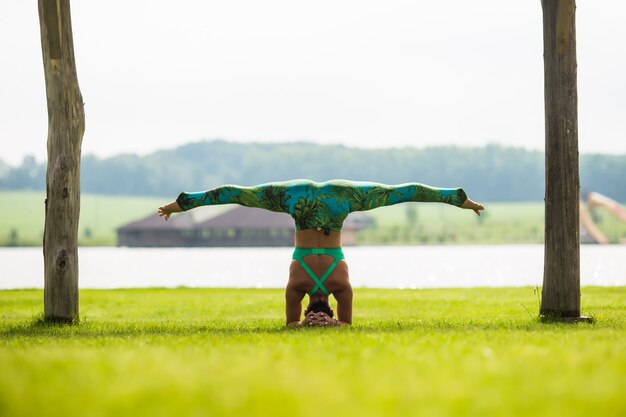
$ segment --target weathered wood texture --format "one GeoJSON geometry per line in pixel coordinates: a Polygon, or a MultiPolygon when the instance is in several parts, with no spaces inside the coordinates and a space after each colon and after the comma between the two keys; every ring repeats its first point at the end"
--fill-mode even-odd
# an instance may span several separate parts
{"type": "Polygon", "coordinates": [[[45,281],[44,290],[44,315],[46,320],[57,321],[70,321],[78,317],[78,262],[77,243],[80,206],[80,165],[81,147],[85,124],[82,96],[79,88],[75,64],[69,0],[39,0],[38,4],[48,112],[48,135],[47,139],[48,159],[46,182],[45,224],[43,248],[45,281]]]}
{"type": "Polygon", "coordinates": [[[541,307],[540,314],[559,317],[578,317],[580,312],[579,189],[579,169],[577,107],[577,76],[575,14],[575,0],[542,0],[544,41],[545,147],[546,186],[545,193],[545,248],[544,271],[541,307]]]}

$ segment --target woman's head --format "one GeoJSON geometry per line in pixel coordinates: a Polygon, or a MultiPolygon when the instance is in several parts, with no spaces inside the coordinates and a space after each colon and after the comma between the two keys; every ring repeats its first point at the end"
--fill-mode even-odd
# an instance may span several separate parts
{"type": "Polygon", "coordinates": [[[318,313],[319,311],[323,312],[332,318],[334,314],[333,310],[330,306],[328,296],[317,296],[315,295],[310,297],[308,306],[305,310],[304,314],[306,315],[310,312],[318,313]]]}

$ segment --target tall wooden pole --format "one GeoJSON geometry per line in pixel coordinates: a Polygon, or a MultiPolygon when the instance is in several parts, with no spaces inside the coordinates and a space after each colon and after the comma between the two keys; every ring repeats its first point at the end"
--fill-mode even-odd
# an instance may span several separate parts
{"type": "Polygon", "coordinates": [[[48,157],[46,184],[45,224],[43,245],[45,281],[44,290],[44,316],[47,321],[71,321],[78,317],[78,260],[77,245],[80,204],[80,164],[81,146],[85,123],[82,96],[79,88],[75,64],[69,0],[39,0],[38,5],[48,113],[48,135],[47,139],[48,157]]]}
{"type": "Polygon", "coordinates": [[[579,169],[577,103],[577,71],[575,17],[575,0],[542,0],[544,41],[545,147],[546,186],[545,191],[545,252],[542,297],[540,313],[545,316],[560,318],[575,318],[580,316],[579,190],[579,169]]]}

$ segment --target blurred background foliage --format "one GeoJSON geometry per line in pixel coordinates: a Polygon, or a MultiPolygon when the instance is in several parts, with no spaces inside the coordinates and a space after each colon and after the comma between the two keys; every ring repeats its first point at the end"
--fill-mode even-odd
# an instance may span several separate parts
{"type": "MultiPolygon", "coordinates": [[[[204,190],[223,184],[252,185],[265,182],[304,178],[320,181],[336,178],[390,183],[417,182],[443,187],[462,186],[474,200],[494,202],[544,201],[544,152],[494,145],[472,148],[450,146],[422,148],[363,149],[334,145],[321,145],[303,142],[274,144],[266,143],[246,144],[215,140],[198,142],[145,155],[123,154],[107,158],[87,155],[82,158],[81,181],[82,192],[92,194],[171,197],[183,190],[192,191],[204,190]]],[[[596,191],[622,202],[626,201],[626,155],[585,154],[580,156],[581,191],[596,191]]],[[[0,161],[0,190],[45,190],[45,163],[36,161],[33,157],[26,157],[20,165],[14,167],[0,161]]]]}

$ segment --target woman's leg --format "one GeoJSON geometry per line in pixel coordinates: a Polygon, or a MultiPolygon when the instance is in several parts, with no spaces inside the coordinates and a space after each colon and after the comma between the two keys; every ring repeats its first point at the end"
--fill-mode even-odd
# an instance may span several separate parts
{"type": "Polygon", "coordinates": [[[182,192],[175,201],[183,211],[189,210],[196,207],[208,205],[236,204],[248,207],[260,208],[277,212],[288,212],[288,208],[286,202],[289,197],[287,194],[291,183],[268,183],[250,187],[245,187],[234,185],[226,185],[217,187],[208,191],[196,192],[182,192]]]}
{"type": "Polygon", "coordinates": [[[467,200],[467,196],[462,188],[439,188],[417,183],[410,183],[395,185],[391,185],[375,183],[349,183],[341,185],[353,188],[350,211],[363,211],[405,202],[437,202],[450,204],[458,207],[462,207],[463,203],[467,200]]]}
{"type": "MultiPolygon", "coordinates": [[[[484,206],[475,202],[467,197],[465,191],[461,188],[442,188],[434,187],[419,183],[408,183],[396,185],[391,185],[372,183],[362,183],[359,203],[354,206],[358,209],[365,210],[406,202],[436,202],[450,204],[461,208],[473,210],[478,215],[480,215],[480,210],[484,210],[484,206]]],[[[350,211],[358,211],[353,209],[350,211]]]]}
{"type": "Polygon", "coordinates": [[[272,211],[298,215],[296,203],[300,199],[315,198],[332,208],[328,212],[345,217],[348,212],[368,210],[404,202],[438,202],[450,204],[459,207],[472,209],[478,214],[484,207],[470,200],[461,188],[439,188],[417,183],[390,185],[368,182],[354,182],[342,180],[335,180],[317,184],[307,180],[296,180],[292,181],[267,183],[251,187],[243,187],[235,185],[225,185],[207,191],[187,193],[183,191],[175,201],[182,211],[205,205],[237,204],[249,207],[261,208],[272,211]]]}

